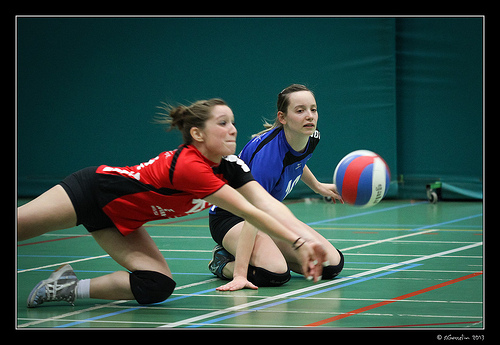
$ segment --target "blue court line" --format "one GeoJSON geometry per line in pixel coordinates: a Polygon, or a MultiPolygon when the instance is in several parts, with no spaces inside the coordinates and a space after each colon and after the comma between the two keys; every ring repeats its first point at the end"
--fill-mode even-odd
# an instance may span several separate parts
{"type": "MultiPolygon", "coordinates": [[[[111,273],[116,272],[116,270],[74,270],[75,273],[111,273]]],[[[182,275],[203,276],[213,276],[213,274],[211,273],[202,273],[182,272],[172,272],[173,275],[182,275]]],[[[40,269],[35,271],[33,272],[52,272],[55,270],[49,269],[40,269]]],[[[18,271],[22,270],[24,269],[18,269],[18,271]]]]}
{"type": "MultiPolygon", "coordinates": [[[[410,228],[412,229],[417,227],[424,226],[425,225],[417,224],[406,224],[402,223],[396,224],[388,224],[384,223],[383,225],[381,224],[359,223],[336,223],[335,226],[349,226],[353,228],[347,230],[352,230],[352,229],[356,230],[357,227],[365,227],[373,225],[382,226],[387,229],[394,228],[410,228]]],[[[453,228],[461,228],[475,230],[482,230],[483,225],[482,224],[480,225],[454,225],[453,228]]],[[[323,230],[328,230],[326,229],[320,229],[323,230]]],[[[338,229],[333,229],[336,230],[338,229]]]]}
{"type": "Polygon", "coordinates": [[[26,254],[18,254],[17,257],[33,257],[58,258],[89,258],[94,256],[84,256],[66,255],[44,255],[26,254]]]}
{"type": "Polygon", "coordinates": [[[427,229],[453,223],[478,217],[483,216],[483,212],[479,214],[473,215],[461,218],[448,221],[440,223],[424,226],[412,229],[411,231],[415,231],[427,229]]]}
{"type": "Polygon", "coordinates": [[[142,308],[143,307],[139,306],[137,307],[120,310],[113,313],[105,314],[90,318],[81,321],[77,321],[70,323],[53,327],[55,328],[64,328],[72,326],[91,321],[96,320],[115,315],[118,315],[124,313],[142,308]]]}
{"type": "MultiPolygon", "coordinates": [[[[368,280],[397,272],[421,265],[422,264],[414,264],[398,269],[396,269],[366,278],[362,278],[349,282],[313,292],[300,296],[258,307],[245,311],[240,312],[224,317],[207,321],[197,325],[189,326],[187,327],[200,327],[201,325],[213,323],[220,319],[222,320],[241,315],[257,310],[267,308],[276,305],[289,302],[295,300],[320,293],[336,289],[368,280]]],[[[308,223],[308,225],[318,224],[360,216],[413,206],[425,203],[428,201],[423,201],[417,203],[402,205],[386,208],[379,210],[370,211],[357,214],[334,218],[316,222],[308,223]]],[[[147,307],[148,306],[140,306],[105,314],[79,321],[57,326],[54,328],[64,328],[94,320],[100,319],[147,307]]],[[[479,214],[454,220],[436,224],[425,226],[420,228],[412,229],[412,231],[420,230],[433,227],[447,224],[481,216],[484,214],[479,214]]],[[[168,299],[157,304],[162,304],[200,294],[215,291],[215,287],[211,289],[205,290],[187,295],[168,299]]]]}
{"type": "Polygon", "coordinates": [[[319,221],[307,223],[307,225],[314,225],[341,220],[366,215],[378,213],[393,210],[414,206],[426,203],[428,203],[428,201],[423,201],[419,202],[402,205],[399,205],[391,207],[359,213],[345,216],[333,218],[319,221]]]}
{"type": "MultiPolygon", "coordinates": [[[[37,255],[25,254],[23,255],[18,255],[18,257],[22,257],[43,258],[90,258],[95,256],[72,256],[62,255],[58,256],[54,255],[37,255]]],[[[203,260],[205,261],[210,259],[206,258],[173,258],[165,257],[166,260],[175,260],[194,261],[198,261],[203,260]]],[[[106,257],[102,259],[113,259],[110,257],[106,257]]]]}
{"type": "Polygon", "coordinates": [[[188,275],[209,276],[216,277],[211,273],[195,273],[179,272],[172,272],[173,275],[188,275]]]}
{"type": "MultiPolygon", "coordinates": [[[[117,311],[115,312],[104,314],[89,318],[82,320],[69,323],[53,327],[56,328],[64,328],[73,326],[88,322],[105,318],[113,316],[143,308],[147,308],[147,306],[137,306],[139,307],[134,307],[117,311]]],[[[187,295],[170,298],[162,302],[153,304],[151,305],[155,305],[167,303],[178,300],[190,297],[194,295],[200,295],[209,292],[215,291],[215,288],[209,289],[197,292],[187,295]]]]}
{"type": "Polygon", "coordinates": [[[286,303],[305,298],[351,285],[367,281],[376,278],[384,276],[408,269],[418,266],[423,264],[413,264],[400,268],[391,270],[371,276],[361,278],[338,285],[318,290],[302,295],[271,303],[261,306],[256,307],[251,309],[220,317],[210,320],[193,325],[186,326],[186,328],[196,328],[239,316],[256,311],[286,303]]]}
{"type": "MultiPolygon", "coordinates": [[[[207,321],[197,325],[188,326],[188,328],[198,327],[205,324],[209,324],[254,311],[293,301],[299,299],[311,296],[336,289],[358,283],[404,270],[409,269],[423,264],[414,264],[401,268],[392,270],[375,275],[354,280],[346,283],[323,289],[299,296],[290,298],[285,300],[254,308],[247,311],[243,311],[220,318],[207,321]]],[[[104,314],[78,321],[56,326],[54,328],[64,328],[73,326],[88,322],[105,318],[136,310],[143,308],[147,308],[147,306],[137,306],[110,313],[104,314]]],[[[153,304],[154,305],[158,305],[168,303],[197,295],[216,291],[215,287],[197,292],[187,295],[169,298],[165,301],[153,304]]]]}
{"type": "MultiPolygon", "coordinates": [[[[345,264],[349,264],[370,265],[387,265],[392,264],[394,263],[382,262],[352,262],[346,261],[345,264]]],[[[76,273],[111,273],[115,272],[115,270],[72,270],[76,273]]],[[[212,273],[208,273],[200,272],[199,273],[193,272],[172,272],[173,275],[202,275],[213,276],[213,274],[212,273]]],[[[51,269],[47,269],[39,269],[35,271],[37,272],[52,272],[55,270],[51,269]]],[[[25,269],[19,268],[16,270],[21,271],[25,269]]],[[[205,260],[209,260],[207,259],[202,259],[205,260]]]]}

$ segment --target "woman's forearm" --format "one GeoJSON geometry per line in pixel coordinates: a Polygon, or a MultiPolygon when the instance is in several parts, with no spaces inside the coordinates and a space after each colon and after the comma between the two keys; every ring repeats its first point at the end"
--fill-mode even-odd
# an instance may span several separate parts
{"type": "MultiPolygon", "coordinates": [[[[242,195],[227,185],[225,185],[216,192],[205,198],[205,200],[212,204],[216,205],[246,220],[256,228],[276,238],[283,240],[291,245],[294,244],[299,236],[293,231],[293,228],[288,228],[280,222],[264,211],[248,202],[242,195]]],[[[247,186],[254,183],[253,188],[260,188],[264,196],[266,195],[273,200],[277,201],[271,196],[256,182],[252,181],[244,185],[247,186]]]]}
{"type": "Polygon", "coordinates": [[[318,193],[318,188],[317,186],[319,182],[311,171],[306,165],[303,170],[303,175],[302,173],[301,179],[308,187],[316,193],[318,193]]]}
{"type": "Polygon", "coordinates": [[[240,276],[246,278],[248,271],[248,267],[253,250],[255,242],[256,235],[258,230],[249,223],[245,221],[239,237],[237,247],[235,259],[235,266],[233,276],[234,277],[240,276]]]}

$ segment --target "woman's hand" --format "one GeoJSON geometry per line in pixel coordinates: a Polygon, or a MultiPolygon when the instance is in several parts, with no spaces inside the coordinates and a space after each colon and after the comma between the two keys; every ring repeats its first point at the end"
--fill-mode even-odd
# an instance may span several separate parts
{"type": "Polygon", "coordinates": [[[259,288],[258,287],[243,277],[234,277],[232,281],[228,283],[217,288],[215,289],[218,291],[235,291],[246,288],[253,289],[255,290],[259,288]]]}
{"type": "Polygon", "coordinates": [[[344,203],[344,202],[341,196],[338,192],[335,184],[322,183],[318,181],[307,165],[303,168],[303,173],[301,179],[304,183],[316,193],[321,195],[324,197],[328,197],[332,198],[334,204],[336,199],[344,203]]]}
{"type": "Polygon", "coordinates": [[[335,200],[336,199],[340,201],[343,205],[344,202],[341,196],[338,192],[336,185],[334,184],[318,183],[315,188],[315,192],[325,197],[331,197],[334,203],[336,203],[335,200]]]}
{"type": "Polygon", "coordinates": [[[306,240],[299,238],[293,246],[298,253],[302,267],[302,271],[304,276],[309,280],[314,280],[314,282],[321,280],[323,267],[328,266],[327,254],[323,247],[318,243],[310,240],[306,240]]]}

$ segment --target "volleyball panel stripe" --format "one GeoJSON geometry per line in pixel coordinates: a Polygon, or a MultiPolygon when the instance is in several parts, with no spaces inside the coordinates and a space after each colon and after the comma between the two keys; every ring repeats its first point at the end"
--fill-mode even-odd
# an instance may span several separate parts
{"type": "MultiPolygon", "coordinates": [[[[360,156],[351,161],[347,167],[344,174],[343,178],[342,189],[343,191],[342,196],[344,200],[348,203],[355,204],[357,196],[358,184],[361,175],[364,169],[369,165],[373,163],[375,157],[364,156],[360,156]]],[[[371,180],[370,183],[371,186],[371,180]]]]}
{"type": "Polygon", "coordinates": [[[353,160],[358,157],[360,157],[360,155],[348,155],[339,163],[334,173],[334,184],[336,184],[339,193],[342,195],[343,183],[343,182],[345,175],[346,170],[349,165],[349,163],[353,160]]]}

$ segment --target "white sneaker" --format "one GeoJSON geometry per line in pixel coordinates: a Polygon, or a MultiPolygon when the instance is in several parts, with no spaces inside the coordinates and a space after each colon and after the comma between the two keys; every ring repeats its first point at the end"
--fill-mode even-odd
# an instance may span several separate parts
{"type": "Polygon", "coordinates": [[[78,280],[72,268],[68,263],[61,266],[50,275],[48,279],[43,280],[36,285],[30,293],[27,302],[27,307],[32,308],[39,306],[44,302],[59,301],[66,301],[73,305],[73,303],[76,297],[76,288],[78,280]]]}

